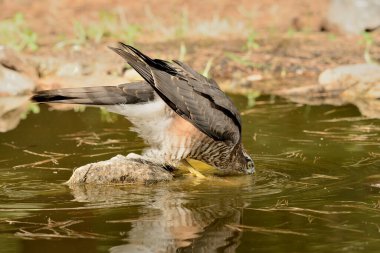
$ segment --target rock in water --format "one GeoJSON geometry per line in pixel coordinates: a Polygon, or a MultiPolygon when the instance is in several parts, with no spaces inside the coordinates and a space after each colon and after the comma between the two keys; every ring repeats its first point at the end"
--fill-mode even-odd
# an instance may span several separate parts
{"type": "Polygon", "coordinates": [[[118,155],[108,160],[89,164],[80,167],[76,169],[70,179],[65,183],[69,185],[84,184],[115,184],[138,183],[149,184],[164,181],[169,181],[173,179],[173,175],[162,167],[155,165],[138,162],[138,161],[129,159],[122,155],[118,155]]]}

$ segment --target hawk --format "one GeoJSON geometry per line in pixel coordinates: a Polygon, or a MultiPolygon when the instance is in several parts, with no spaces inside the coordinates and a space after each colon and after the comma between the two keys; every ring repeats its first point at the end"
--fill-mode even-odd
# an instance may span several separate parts
{"type": "Polygon", "coordinates": [[[232,102],[213,79],[209,79],[198,73],[185,63],[175,60],[171,62],[158,59],[152,59],[135,48],[120,42],[117,47],[109,48],[125,59],[130,66],[137,71],[144,81],[135,82],[113,86],[73,88],[39,91],[32,98],[35,102],[80,104],[105,107],[108,111],[125,116],[135,126],[131,129],[137,133],[150,146],[139,155],[131,153],[126,158],[143,160],[162,165],[176,166],[187,159],[195,159],[206,163],[218,169],[222,172],[250,174],[254,173],[254,164],[252,159],[245,151],[242,144],[242,126],[239,112],[232,102]]]}

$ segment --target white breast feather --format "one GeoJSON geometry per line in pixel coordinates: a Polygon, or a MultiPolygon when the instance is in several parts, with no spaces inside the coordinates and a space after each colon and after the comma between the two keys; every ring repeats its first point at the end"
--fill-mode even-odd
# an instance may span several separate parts
{"type": "Polygon", "coordinates": [[[148,144],[155,148],[158,148],[162,146],[167,138],[167,130],[172,122],[173,118],[173,113],[170,113],[170,109],[161,98],[156,95],[155,99],[147,103],[135,104],[126,104],[114,105],[106,106],[106,109],[112,112],[126,116],[127,118],[134,126],[131,130],[137,132],[141,138],[143,138],[146,142],[148,144]]]}

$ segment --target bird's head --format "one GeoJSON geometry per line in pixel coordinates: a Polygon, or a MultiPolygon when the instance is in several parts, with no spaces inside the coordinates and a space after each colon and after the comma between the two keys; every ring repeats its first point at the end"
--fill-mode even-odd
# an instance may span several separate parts
{"type": "Polygon", "coordinates": [[[245,173],[247,174],[251,174],[255,173],[255,167],[254,162],[250,155],[244,150],[243,149],[243,154],[245,161],[245,173]]]}
{"type": "Polygon", "coordinates": [[[236,172],[240,174],[251,174],[255,173],[255,167],[254,162],[250,155],[241,147],[234,149],[234,151],[231,155],[230,161],[226,168],[224,169],[225,173],[236,173],[236,172]]]}

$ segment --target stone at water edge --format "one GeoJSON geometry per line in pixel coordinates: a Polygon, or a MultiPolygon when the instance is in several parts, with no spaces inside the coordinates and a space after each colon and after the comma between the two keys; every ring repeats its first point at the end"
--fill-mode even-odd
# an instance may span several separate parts
{"type": "MultiPolygon", "coordinates": [[[[380,99],[380,65],[372,64],[354,64],[352,65],[345,65],[325,70],[319,76],[317,84],[281,90],[276,93],[279,95],[292,97],[297,96],[301,96],[309,98],[319,98],[324,97],[344,99],[350,97],[355,98],[380,99]]],[[[351,100],[346,102],[351,102],[351,100]]]]}
{"type": "Polygon", "coordinates": [[[31,79],[24,75],[13,70],[4,67],[0,65],[0,97],[3,96],[16,96],[29,94],[34,90],[35,86],[35,84],[31,79]]]}
{"type": "Polygon", "coordinates": [[[72,176],[66,183],[70,186],[78,184],[115,184],[138,183],[148,184],[163,181],[169,181],[173,179],[173,175],[162,167],[138,162],[127,158],[121,155],[118,155],[108,160],[89,164],[76,168],[72,176]]]}
{"type": "Polygon", "coordinates": [[[36,69],[33,65],[32,62],[25,60],[26,57],[19,52],[17,52],[8,47],[4,46],[5,45],[0,45],[0,65],[1,65],[9,69],[14,70],[27,76],[34,80],[39,77],[38,76],[36,69]]]}
{"type": "Polygon", "coordinates": [[[372,64],[354,64],[350,65],[346,65],[335,67],[337,68],[328,69],[321,73],[319,77],[319,84],[323,86],[327,90],[340,90],[343,97],[358,98],[365,98],[376,99],[380,98],[380,65],[372,64]]]}
{"type": "Polygon", "coordinates": [[[276,94],[287,98],[297,103],[317,105],[326,104],[336,105],[351,104],[357,106],[361,113],[363,115],[370,118],[380,118],[380,65],[372,64],[353,64],[351,65],[345,65],[325,70],[319,76],[319,83],[317,84],[289,89],[284,89],[277,92],[276,94]]]}

